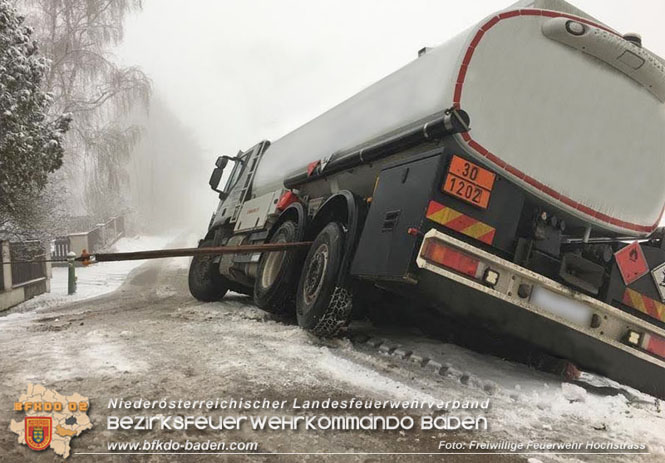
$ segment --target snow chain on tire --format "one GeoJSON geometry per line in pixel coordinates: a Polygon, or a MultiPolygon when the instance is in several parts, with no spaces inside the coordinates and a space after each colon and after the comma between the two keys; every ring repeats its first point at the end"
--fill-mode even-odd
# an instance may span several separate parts
{"type": "Polygon", "coordinates": [[[330,300],[329,307],[313,329],[311,330],[313,334],[322,337],[330,337],[335,336],[344,325],[348,322],[352,309],[352,294],[346,289],[336,285],[330,300]]]}

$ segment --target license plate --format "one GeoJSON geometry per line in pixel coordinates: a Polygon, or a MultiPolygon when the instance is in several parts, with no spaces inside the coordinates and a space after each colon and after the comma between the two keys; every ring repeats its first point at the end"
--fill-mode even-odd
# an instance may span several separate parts
{"type": "Polygon", "coordinates": [[[460,157],[453,155],[446,178],[442,188],[443,191],[473,205],[486,209],[488,205],[496,175],[490,171],[460,157]]]}

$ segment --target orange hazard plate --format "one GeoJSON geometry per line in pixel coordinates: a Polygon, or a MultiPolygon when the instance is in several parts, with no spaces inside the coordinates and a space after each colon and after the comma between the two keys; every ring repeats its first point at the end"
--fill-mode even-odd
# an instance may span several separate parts
{"type": "Polygon", "coordinates": [[[485,209],[487,209],[496,176],[494,173],[460,157],[454,155],[451,161],[446,179],[442,188],[443,191],[469,203],[485,209]]]}

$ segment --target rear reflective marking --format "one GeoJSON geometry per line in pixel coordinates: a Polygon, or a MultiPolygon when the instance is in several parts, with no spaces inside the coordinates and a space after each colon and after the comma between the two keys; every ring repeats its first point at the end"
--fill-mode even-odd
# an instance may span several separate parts
{"type": "Polygon", "coordinates": [[[492,244],[496,230],[492,227],[480,221],[465,215],[451,208],[434,201],[430,201],[426,215],[428,219],[452,229],[472,238],[476,239],[487,244],[492,244]]]}
{"type": "Polygon", "coordinates": [[[665,322],[665,305],[646,296],[645,296],[638,292],[627,287],[623,296],[623,303],[632,308],[640,311],[648,315],[657,320],[665,322]]]}

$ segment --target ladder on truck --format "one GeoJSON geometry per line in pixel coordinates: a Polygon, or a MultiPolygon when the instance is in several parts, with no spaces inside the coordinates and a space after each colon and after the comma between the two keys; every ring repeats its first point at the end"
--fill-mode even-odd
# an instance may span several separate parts
{"type": "Polygon", "coordinates": [[[258,162],[263,152],[265,144],[261,144],[258,148],[249,153],[249,164],[247,174],[246,172],[244,183],[239,191],[236,205],[235,206],[233,214],[230,221],[232,222],[236,222],[244,203],[248,198],[247,197],[251,188],[256,170],[259,162],[258,162]]]}

